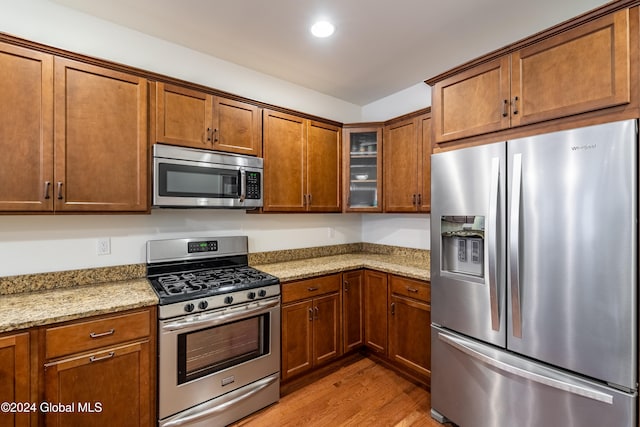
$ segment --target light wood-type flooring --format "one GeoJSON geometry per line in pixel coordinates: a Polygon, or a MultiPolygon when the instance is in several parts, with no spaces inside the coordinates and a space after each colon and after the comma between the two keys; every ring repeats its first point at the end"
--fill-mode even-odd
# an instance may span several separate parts
{"type": "Polygon", "coordinates": [[[375,427],[443,427],[430,417],[430,394],[424,387],[416,385],[383,366],[366,357],[361,356],[347,360],[338,370],[330,373],[283,396],[279,402],[232,425],[234,427],[294,426],[315,427],[358,426],[375,427]]]}

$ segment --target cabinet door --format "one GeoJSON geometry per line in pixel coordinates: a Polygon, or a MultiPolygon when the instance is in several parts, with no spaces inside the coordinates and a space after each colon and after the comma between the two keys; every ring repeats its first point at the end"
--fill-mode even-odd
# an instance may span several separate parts
{"type": "Polygon", "coordinates": [[[417,181],[419,160],[418,155],[418,124],[416,120],[411,119],[394,124],[385,127],[384,164],[384,206],[385,212],[415,212],[418,207],[418,185],[417,181]]]}
{"type": "Polygon", "coordinates": [[[262,156],[262,120],[261,109],[251,104],[219,97],[214,97],[213,115],[213,149],[218,150],[248,155],[262,156]]]}
{"type": "Polygon", "coordinates": [[[283,380],[311,369],[313,362],[313,307],[312,300],[306,300],[301,302],[282,305],[281,343],[282,351],[282,369],[281,374],[283,380]]]}
{"type": "Polygon", "coordinates": [[[75,405],[64,412],[51,411],[45,414],[46,425],[50,427],[131,426],[152,426],[151,403],[149,341],[107,349],[99,352],[66,359],[45,365],[45,402],[60,403],[66,405],[75,405]]]}
{"type": "Polygon", "coordinates": [[[341,131],[339,127],[311,121],[308,123],[307,140],[307,203],[309,211],[322,212],[341,212],[340,193],[341,181],[340,177],[341,173],[341,131]]]}
{"type": "MultiPolygon", "coordinates": [[[[8,402],[23,403],[32,402],[30,394],[29,337],[29,333],[21,333],[0,338],[0,402],[8,402]]],[[[29,426],[29,422],[30,416],[29,412],[14,412],[0,411],[0,425],[5,426],[24,427],[29,426]]]]}
{"type": "Polygon", "coordinates": [[[429,304],[393,293],[391,297],[391,314],[389,324],[389,350],[391,359],[403,365],[424,376],[430,376],[430,328],[431,320],[429,304]]]}
{"type": "Polygon", "coordinates": [[[343,312],[342,316],[343,326],[343,349],[345,353],[359,347],[364,344],[364,318],[363,303],[364,275],[362,270],[349,272],[343,274],[343,312]]]}
{"type": "Polygon", "coordinates": [[[432,90],[432,106],[435,143],[452,140],[508,128],[510,124],[509,111],[510,87],[510,60],[508,55],[472,68],[435,84],[432,90]]]}
{"type": "Polygon", "coordinates": [[[343,155],[344,161],[343,178],[343,204],[346,212],[382,212],[383,200],[382,186],[383,176],[383,164],[382,160],[383,144],[383,132],[382,127],[373,127],[369,128],[349,128],[344,130],[343,143],[343,155]]]}
{"type": "Polygon", "coordinates": [[[156,134],[155,138],[157,142],[203,149],[212,147],[212,96],[205,93],[164,83],[157,83],[155,94],[156,134]]]}
{"type": "Polygon", "coordinates": [[[53,56],[22,48],[0,43],[0,149],[2,153],[0,160],[0,211],[51,211],[53,207],[53,200],[50,187],[53,180],[53,56]]]}
{"type": "Polygon", "coordinates": [[[512,125],[522,125],[626,103],[630,102],[629,39],[629,10],[625,9],[587,23],[518,51],[513,54],[512,89],[512,125]]]}
{"type": "Polygon", "coordinates": [[[147,83],[145,79],[131,75],[73,61],[55,58],[55,189],[55,209],[61,211],[144,211],[148,210],[147,193],[147,83]]]}
{"type": "Polygon", "coordinates": [[[418,202],[420,211],[425,212],[430,212],[431,188],[431,182],[430,178],[431,172],[431,154],[432,150],[431,141],[431,115],[424,115],[418,118],[419,145],[421,149],[418,156],[421,161],[422,167],[418,167],[418,181],[420,189],[418,202]]]}
{"type": "Polygon", "coordinates": [[[386,356],[388,349],[387,343],[388,311],[388,287],[387,274],[374,271],[365,270],[364,277],[365,282],[364,287],[365,335],[365,343],[367,347],[386,356]]]}
{"type": "Polygon", "coordinates": [[[341,354],[341,330],[340,313],[341,315],[340,293],[320,297],[313,300],[314,308],[313,330],[314,352],[314,366],[324,363],[333,359],[341,354]]]}
{"type": "Polygon", "coordinates": [[[281,211],[298,212],[307,210],[304,195],[306,188],[306,128],[304,119],[291,115],[264,109],[264,182],[264,211],[281,211]]]}

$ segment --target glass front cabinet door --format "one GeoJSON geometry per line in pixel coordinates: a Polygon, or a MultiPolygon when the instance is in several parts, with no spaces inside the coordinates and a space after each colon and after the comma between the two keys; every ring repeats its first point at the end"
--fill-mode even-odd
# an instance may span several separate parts
{"type": "Polygon", "coordinates": [[[349,125],[345,125],[343,131],[344,163],[343,181],[345,186],[343,193],[345,212],[382,212],[382,180],[383,176],[382,169],[382,125],[378,126],[350,128],[349,125]]]}

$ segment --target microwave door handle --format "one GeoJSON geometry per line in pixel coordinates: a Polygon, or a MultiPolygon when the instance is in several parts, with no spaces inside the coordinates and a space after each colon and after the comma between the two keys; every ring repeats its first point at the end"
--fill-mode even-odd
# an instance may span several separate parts
{"type": "Polygon", "coordinates": [[[246,198],[247,185],[246,180],[246,172],[243,167],[240,170],[240,197],[239,202],[244,202],[246,198]]]}

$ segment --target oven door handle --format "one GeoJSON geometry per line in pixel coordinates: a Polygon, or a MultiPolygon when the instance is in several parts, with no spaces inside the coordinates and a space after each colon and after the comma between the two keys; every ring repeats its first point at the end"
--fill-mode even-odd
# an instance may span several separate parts
{"type": "Polygon", "coordinates": [[[279,380],[279,374],[275,374],[257,381],[247,386],[231,392],[225,395],[230,399],[223,403],[213,402],[208,402],[190,409],[181,414],[175,416],[164,421],[159,422],[159,427],[174,427],[188,425],[208,417],[214,416],[219,413],[227,410],[231,407],[240,403],[251,397],[279,380]]]}
{"type": "Polygon", "coordinates": [[[162,331],[165,332],[188,329],[197,329],[205,327],[215,326],[220,324],[227,323],[260,315],[267,312],[273,308],[279,306],[281,298],[277,298],[265,301],[256,302],[257,307],[253,308],[249,308],[242,306],[226,310],[222,314],[218,312],[209,314],[192,316],[186,317],[177,321],[171,322],[166,324],[161,327],[162,331]]]}

